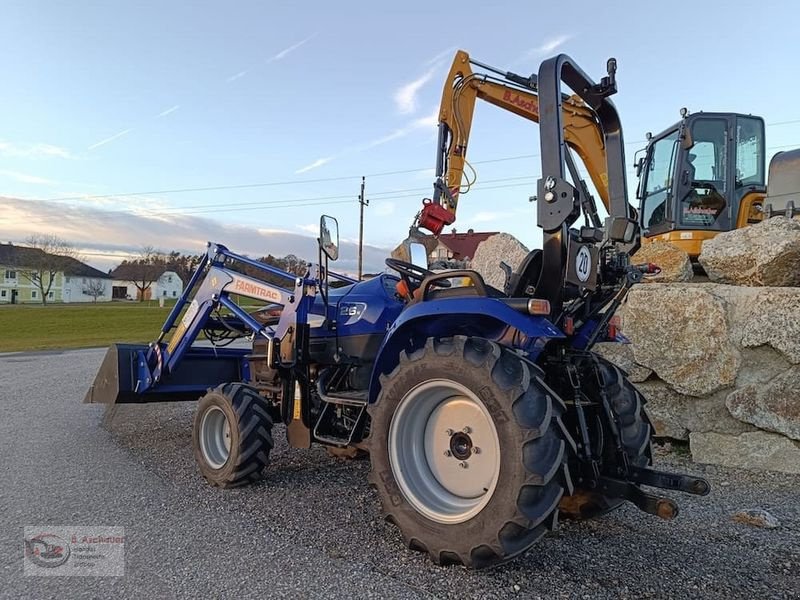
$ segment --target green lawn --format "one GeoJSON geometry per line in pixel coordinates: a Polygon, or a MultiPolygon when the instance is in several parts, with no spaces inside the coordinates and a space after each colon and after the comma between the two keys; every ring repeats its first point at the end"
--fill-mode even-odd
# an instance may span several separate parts
{"type": "Polygon", "coordinates": [[[146,343],[155,340],[174,302],[170,302],[165,308],[159,308],[157,302],[109,302],[93,304],[69,304],[0,306],[0,352],[31,350],[76,348],[107,346],[114,342],[146,343]]]}

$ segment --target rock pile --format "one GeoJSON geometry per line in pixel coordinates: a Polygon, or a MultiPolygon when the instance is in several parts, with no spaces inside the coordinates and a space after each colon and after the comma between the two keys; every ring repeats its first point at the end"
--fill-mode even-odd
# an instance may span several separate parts
{"type": "Polygon", "coordinates": [[[713,283],[659,283],[634,287],[621,311],[624,333],[633,343],[623,349],[605,344],[598,351],[627,371],[648,401],[648,410],[659,436],[688,441],[693,458],[698,462],[800,473],[800,286],[800,270],[800,223],[777,217],[746,229],[722,234],[704,244],[700,259],[713,283]]]}

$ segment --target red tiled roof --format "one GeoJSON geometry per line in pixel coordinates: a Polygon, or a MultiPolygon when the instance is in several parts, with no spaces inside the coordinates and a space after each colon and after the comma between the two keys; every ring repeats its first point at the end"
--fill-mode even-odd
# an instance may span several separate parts
{"type": "Polygon", "coordinates": [[[457,233],[440,234],[438,240],[450,249],[453,254],[453,258],[463,260],[467,258],[474,258],[478,245],[499,232],[475,232],[470,230],[465,233],[457,233]]]}

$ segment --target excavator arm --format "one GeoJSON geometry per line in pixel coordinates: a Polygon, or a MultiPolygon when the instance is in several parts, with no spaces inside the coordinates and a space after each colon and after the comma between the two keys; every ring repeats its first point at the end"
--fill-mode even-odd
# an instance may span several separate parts
{"type": "MultiPolygon", "coordinates": [[[[466,156],[476,101],[480,99],[534,122],[539,123],[539,102],[536,76],[525,77],[509,72],[503,72],[471,59],[466,51],[458,50],[445,82],[440,108],[436,174],[433,199],[425,199],[423,208],[418,218],[418,226],[439,235],[444,226],[454,222],[460,195],[468,192],[470,183],[464,190],[463,184],[466,156]],[[495,74],[473,72],[472,65],[481,67],[495,74]]],[[[576,96],[564,97],[562,104],[564,138],[567,145],[577,153],[585,165],[603,203],[608,209],[609,203],[607,165],[603,131],[595,113],[576,96]]]]}

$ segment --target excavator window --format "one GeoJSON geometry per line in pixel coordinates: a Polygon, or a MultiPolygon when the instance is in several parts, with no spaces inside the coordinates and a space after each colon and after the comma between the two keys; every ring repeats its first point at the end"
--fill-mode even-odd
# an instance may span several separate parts
{"type": "Polygon", "coordinates": [[[687,153],[680,179],[680,225],[700,228],[712,227],[728,205],[726,201],[728,184],[728,119],[712,118],[698,118],[691,125],[692,146],[687,153]]]}
{"type": "Polygon", "coordinates": [[[679,131],[675,130],[653,143],[646,159],[646,164],[643,170],[644,182],[644,189],[642,198],[643,224],[646,229],[650,229],[664,223],[668,220],[668,206],[673,184],[674,166],[678,148],[679,131]]]}
{"type": "Polygon", "coordinates": [[[762,119],[758,118],[738,116],[736,120],[736,175],[735,184],[737,188],[752,186],[761,187],[765,185],[764,161],[764,124],[762,119]]]}

